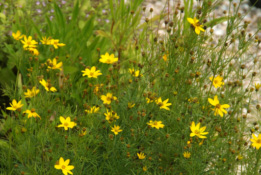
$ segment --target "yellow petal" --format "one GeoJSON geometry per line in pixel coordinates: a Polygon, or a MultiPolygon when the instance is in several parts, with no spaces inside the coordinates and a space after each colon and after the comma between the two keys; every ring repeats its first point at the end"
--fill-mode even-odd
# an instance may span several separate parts
{"type": "Polygon", "coordinates": [[[67,159],[64,163],[65,166],[68,166],[70,162],[70,159],[67,159]]]}
{"type": "Polygon", "coordinates": [[[187,19],[190,24],[194,24],[194,20],[191,18],[187,18],[187,19]]]}
{"type": "Polygon", "coordinates": [[[197,26],[195,29],[195,32],[198,36],[200,34],[200,30],[197,26]]]}
{"type": "Polygon", "coordinates": [[[227,104],[223,104],[225,105],[221,105],[221,108],[229,108],[231,106],[227,104]]]}

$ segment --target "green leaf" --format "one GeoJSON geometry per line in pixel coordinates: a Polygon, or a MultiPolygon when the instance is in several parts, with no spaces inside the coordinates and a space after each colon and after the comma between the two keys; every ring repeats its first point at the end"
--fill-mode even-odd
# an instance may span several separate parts
{"type": "Polygon", "coordinates": [[[217,18],[210,21],[204,24],[207,25],[205,26],[212,27],[223,22],[228,20],[228,18],[226,17],[219,17],[221,18],[217,18]]]}
{"type": "Polygon", "coordinates": [[[104,37],[110,39],[112,39],[112,36],[104,31],[100,30],[97,30],[96,33],[98,36],[104,37]]]}
{"type": "Polygon", "coordinates": [[[61,31],[63,37],[65,34],[65,28],[66,24],[63,14],[61,10],[57,4],[54,4],[55,17],[57,18],[55,18],[58,23],[59,31],[61,31]]]}
{"type": "Polygon", "coordinates": [[[64,69],[64,73],[67,74],[69,73],[70,74],[76,73],[78,70],[78,68],[77,67],[69,66],[64,66],[63,69],[64,69]]]}
{"type": "Polygon", "coordinates": [[[16,79],[16,77],[12,71],[13,70],[6,68],[4,68],[0,70],[0,78],[1,76],[0,80],[0,84],[3,85],[11,85],[11,83],[14,83],[16,79]]]}
{"type": "Polygon", "coordinates": [[[76,21],[79,13],[79,1],[77,0],[76,5],[75,3],[72,15],[72,20],[73,22],[76,21]]]}

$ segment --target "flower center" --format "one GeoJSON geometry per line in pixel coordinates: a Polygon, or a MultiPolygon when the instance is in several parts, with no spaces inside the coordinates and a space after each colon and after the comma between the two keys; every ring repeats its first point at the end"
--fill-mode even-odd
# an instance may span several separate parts
{"type": "Polygon", "coordinates": [[[66,126],[70,125],[66,122],[64,124],[64,126],[68,127],[66,126]]]}
{"type": "Polygon", "coordinates": [[[62,169],[66,169],[66,166],[64,165],[62,165],[62,169]]]}
{"type": "Polygon", "coordinates": [[[199,130],[195,130],[194,132],[197,136],[198,134],[199,136],[200,132],[199,130]]]}
{"type": "Polygon", "coordinates": [[[261,144],[261,139],[257,139],[256,143],[261,144]]]}
{"type": "Polygon", "coordinates": [[[107,101],[111,101],[112,100],[111,97],[107,97],[107,101]]]}
{"type": "Polygon", "coordinates": [[[218,80],[214,80],[214,84],[218,84],[218,80]]]}
{"type": "Polygon", "coordinates": [[[163,106],[163,103],[159,102],[161,103],[158,103],[159,106],[163,106]]]}
{"type": "Polygon", "coordinates": [[[200,27],[201,25],[198,21],[195,25],[196,27],[200,27]]]}
{"type": "Polygon", "coordinates": [[[218,109],[222,108],[221,107],[220,103],[219,105],[218,103],[215,107],[218,109]]]}
{"type": "Polygon", "coordinates": [[[95,74],[92,72],[90,72],[90,76],[93,76],[95,74]]]}

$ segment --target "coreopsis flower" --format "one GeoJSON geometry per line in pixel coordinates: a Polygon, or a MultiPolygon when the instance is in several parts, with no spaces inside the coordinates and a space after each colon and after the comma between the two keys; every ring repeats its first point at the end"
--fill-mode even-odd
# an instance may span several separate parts
{"type": "Polygon", "coordinates": [[[104,104],[111,104],[112,100],[117,100],[117,97],[113,96],[113,94],[112,93],[108,93],[105,95],[101,95],[101,100],[102,100],[104,104]]]}
{"type": "Polygon", "coordinates": [[[48,37],[42,37],[42,40],[40,40],[42,44],[47,45],[51,45],[51,37],[46,38],[48,37]]]}
{"type": "Polygon", "coordinates": [[[93,93],[98,96],[99,96],[100,89],[105,85],[103,84],[98,84],[93,86],[96,88],[93,89],[93,93]]]}
{"type": "Polygon", "coordinates": [[[188,22],[192,25],[193,25],[193,26],[195,29],[195,33],[199,35],[201,30],[202,31],[204,32],[206,30],[203,29],[203,25],[200,24],[199,20],[194,17],[194,19],[190,18],[187,18],[188,22]]]}
{"type": "Polygon", "coordinates": [[[110,113],[107,109],[107,112],[103,114],[107,117],[105,119],[110,123],[117,119],[119,119],[119,117],[116,112],[112,111],[110,113]]]}
{"type": "Polygon", "coordinates": [[[257,138],[255,134],[252,134],[252,136],[253,138],[249,140],[252,142],[252,146],[258,150],[261,146],[261,134],[257,135],[259,136],[257,138]]]}
{"type": "Polygon", "coordinates": [[[35,48],[31,47],[32,48],[25,48],[25,50],[28,50],[32,55],[37,56],[39,55],[39,51],[35,48]]]}
{"type": "Polygon", "coordinates": [[[224,85],[224,82],[222,82],[223,78],[222,77],[218,75],[218,77],[217,75],[214,79],[213,76],[209,77],[210,81],[213,82],[213,86],[216,88],[221,87],[224,85]]]}
{"type": "Polygon", "coordinates": [[[106,52],[106,54],[105,55],[101,55],[101,59],[100,57],[99,62],[105,63],[108,64],[112,64],[118,61],[118,58],[116,58],[115,59],[114,54],[108,55],[110,54],[106,52]]]}
{"type": "Polygon", "coordinates": [[[101,75],[103,74],[99,71],[101,70],[96,70],[96,67],[94,66],[92,67],[91,68],[91,69],[86,68],[84,71],[80,71],[83,72],[83,76],[88,76],[88,78],[96,78],[101,75]]]}
{"type": "Polygon", "coordinates": [[[259,83],[255,83],[255,90],[258,91],[259,91],[259,90],[261,86],[261,84],[259,83]]]}
{"type": "Polygon", "coordinates": [[[45,81],[43,78],[40,82],[41,85],[44,86],[45,90],[48,91],[56,92],[57,91],[55,87],[52,87],[50,83],[45,81]]]}
{"type": "Polygon", "coordinates": [[[143,75],[144,74],[140,74],[140,70],[135,71],[133,67],[132,69],[129,69],[130,74],[135,77],[142,77],[143,75]]]}
{"type": "Polygon", "coordinates": [[[217,95],[213,98],[215,99],[208,98],[208,102],[212,105],[216,107],[215,108],[211,110],[215,111],[214,115],[216,116],[218,114],[222,117],[223,117],[223,113],[225,113],[226,115],[227,111],[223,108],[227,108],[231,107],[227,104],[221,105],[219,102],[217,95]]]}
{"type": "Polygon", "coordinates": [[[165,125],[161,123],[163,122],[161,121],[155,121],[157,120],[154,121],[150,120],[147,124],[153,128],[160,129],[160,128],[164,128],[165,125]]]}
{"type": "Polygon", "coordinates": [[[38,44],[35,40],[34,41],[30,35],[27,39],[27,36],[24,36],[24,40],[21,40],[22,44],[23,44],[23,48],[25,49],[30,48],[36,48],[37,43],[38,44]]]}
{"type": "Polygon", "coordinates": [[[191,153],[186,151],[186,152],[183,153],[184,158],[188,158],[186,159],[190,158],[191,154],[191,153]]]}
{"type": "Polygon", "coordinates": [[[68,160],[64,161],[63,157],[60,157],[59,161],[56,162],[56,165],[54,165],[54,168],[60,170],[58,169],[62,170],[62,171],[64,175],[68,175],[68,173],[70,174],[74,174],[70,171],[75,168],[73,167],[75,166],[69,165],[70,161],[70,159],[66,159],[68,160]]]}
{"type": "Polygon", "coordinates": [[[12,32],[12,35],[15,40],[19,40],[23,38],[25,36],[20,34],[22,33],[18,30],[16,33],[12,32]]]}
{"type": "Polygon", "coordinates": [[[204,136],[208,134],[208,132],[204,132],[206,128],[206,126],[200,128],[200,124],[199,122],[196,126],[195,123],[194,121],[193,121],[190,127],[191,133],[190,132],[190,137],[192,137],[196,136],[200,138],[206,138],[208,137],[204,136]]]}
{"type": "Polygon", "coordinates": [[[122,131],[120,128],[120,126],[114,125],[114,127],[110,127],[113,129],[111,131],[116,135],[118,135],[119,132],[123,132],[122,131]]]}
{"type": "Polygon", "coordinates": [[[135,105],[135,103],[133,103],[129,102],[128,105],[128,109],[130,109],[134,107],[135,105]]]}
{"type": "Polygon", "coordinates": [[[39,93],[40,90],[38,89],[35,88],[37,87],[33,87],[32,90],[28,89],[27,88],[27,92],[24,92],[25,98],[31,98],[35,96],[39,93]]]}
{"type": "Polygon", "coordinates": [[[154,101],[150,99],[151,98],[146,97],[146,103],[152,103],[154,101]]]}
{"type": "Polygon", "coordinates": [[[15,111],[21,108],[23,105],[21,101],[21,100],[17,103],[18,102],[14,99],[13,99],[11,104],[10,102],[10,106],[12,107],[8,107],[5,109],[15,111]]]}
{"type": "Polygon", "coordinates": [[[238,155],[237,158],[237,160],[242,160],[243,158],[243,156],[242,155],[238,155]]]}
{"type": "Polygon", "coordinates": [[[59,40],[57,39],[52,39],[51,38],[50,43],[49,45],[53,45],[55,49],[58,49],[58,47],[62,47],[66,45],[63,43],[59,43],[59,40]]]}
{"type": "Polygon", "coordinates": [[[94,106],[92,107],[88,110],[85,110],[85,112],[89,113],[87,114],[98,113],[99,109],[101,108],[99,107],[94,106]]]}
{"type": "Polygon", "coordinates": [[[141,160],[146,158],[146,155],[145,154],[141,152],[142,153],[137,153],[138,158],[141,160]]]}
{"type": "Polygon", "coordinates": [[[28,118],[35,117],[33,118],[39,117],[41,120],[41,117],[36,113],[34,108],[30,109],[32,110],[27,110],[22,113],[27,113],[28,114],[28,118]]]}
{"type": "Polygon", "coordinates": [[[146,172],[147,170],[147,166],[143,166],[143,171],[146,172]]]}
{"type": "Polygon", "coordinates": [[[47,64],[48,67],[46,68],[51,69],[57,69],[62,70],[63,63],[61,62],[57,63],[57,62],[56,58],[52,59],[54,60],[48,59],[46,64],[47,64]]]}
{"type": "Polygon", "coordinates": [[[162,57],[162,59],[166,62],[168,59],[168,55],[166,54],[165,53],[162,57]]]}
{"type": "Polygon", "coordinates": [[[86,129],[83,129],[79,135],[81,137],[85,136],[87,133],[86,129]]]}
{"type": "Polygon", "coordinates": [[[160,96],[156,101],[155,101],[158,106],[160,106],[160,109],[171,110],[167,107],[171,105],[173,104],[169,103],[168,102],[169,99],[167,99],[164,101],[163,102],[160,96]]]}
{"type": "Polygon", "coordinates": [[[66,119],[62,116],[60,116],[60,122],[63,123],[57,126],[58,127],[64,127],[65,130],[68,130],[68,128],[72,128],[77,125],[75,122],[71,122],[71,121],[70,117],[67,117],[66,119]]]}

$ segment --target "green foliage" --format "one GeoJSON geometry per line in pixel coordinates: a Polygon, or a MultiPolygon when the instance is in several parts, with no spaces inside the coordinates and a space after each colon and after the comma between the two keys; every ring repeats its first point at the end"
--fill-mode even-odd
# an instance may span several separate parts
{"type": "MultiPolygon", "coordinates": [[[[184,2],[184,9],[180,8],[177,13],[171,14],[163,10],[161,14],[155,15],[142,7],[143,0],[134,0],[129,2],[109,0],[97,3],[89,1],[74,1],[73,8],[63,11],[58,1],[47,3],[46,10],[53,9],[54,17],[50,19],[50,14],[32,17],[33,13],[25,7],[14,9],[14,18],[17,22],[12,25],[12,33],[20,32],[38,42],[37,47],[24,48],[25,37],[19,40],[6,36],[10,42],[4,42],[3,52],[7,55],[6,68],[0,68],[0,74],[5,75],[0,82],[7,85],[3,92],[12,100],[20,101],[23,105],[18,107],[12,103],[15,109],[8,114],[7,109],[11,104],[1,111],[4,117],[0,122],[0,174],[62,174],[62,171],[55,168],[60,158],[70,159],[69,165],[75,166],[71,171],[75,174],[214,174],[234,174],[238,172],[245,174],[257,174],[259,170],[260,151],[251,145],[252,133],[257,134],[259,121],[253,127],[247,124],[260,87],[254,85],[255,73],[251,70],[246,70],[244,65],[254,58],[248,53],[249,48],[259,45],[257,35],[246,35],[247,23],[242,24],[242,20],[238,14],[238,6],[230,5],[229,13],[215,20],[211,14],[220,1],[197,2],[201,12],[194,7],[193,0],[184,2]],[[228,23],[225,37],[218,40],[214,38],[212,27],[225,21],[228,23]],[[102,63],[101,58],[119,58],[113,64],[102,63]],[[165,22],[164,36],[159,36],[158,31],[161,22],[165,22]],[[192,126],[193,121],[206,129],[195,132],[192,126]],[[27,92],[34,87],[39,91],[27,98],[27,92]],[[103,74],[95,77],[96,72],[88,73],[93,66],[103,74]],[[195,27],[207,27],[199,35],[195,33],[195,27]],[[198,18],[200,23],[190,24],[188,18],[198,18]],[[36,112],[41,117],[29,117],[28,113],[36,112]],[[201,132],[207,132],[205,140],[199,137],[201,132]],[[141,160],[136,153],[144,153],[146,157],[141,160]],[[216,95],[219,101],[215,106],[212,101],[216,95]],[[122,131],[115,132],[115,126],[119,126],[122,131]],[[183,156],[184,152],[190,152],[190,157],[183,156]],[[93,107],[99,108],[96,112],[90,112],[93,107]],[[68,116],[72,122],[63,122],[68,116]],[[249,84],[245,85],[245,79],[249,79],[249,84]],[[113,117],[106,117],[110,111],[113,117]],[[105,97],[110,92],[113,97],[105,97]],[[211,78],[220,76],[221,80],[211,78]],[[49,41],[42,41],[45,36],[49,41]],[[29,51],[29,48],[40,52],[29,51]],[[89,76],[83,76],[84,71],[89,76]],[[43,80],[48,84],[43,86],[43,80]],[[11,71],[14,67],[18,71],[11,71]],[[220,111],[224,116],[220,117],[220,111]],[[191,133],[197,135],[192,137],[191,133]],[[56,38],[59,44],[55,43],[56,38]]],[[[256,112],[259,117],[260,106],[256,106],[256,112]]]]}

